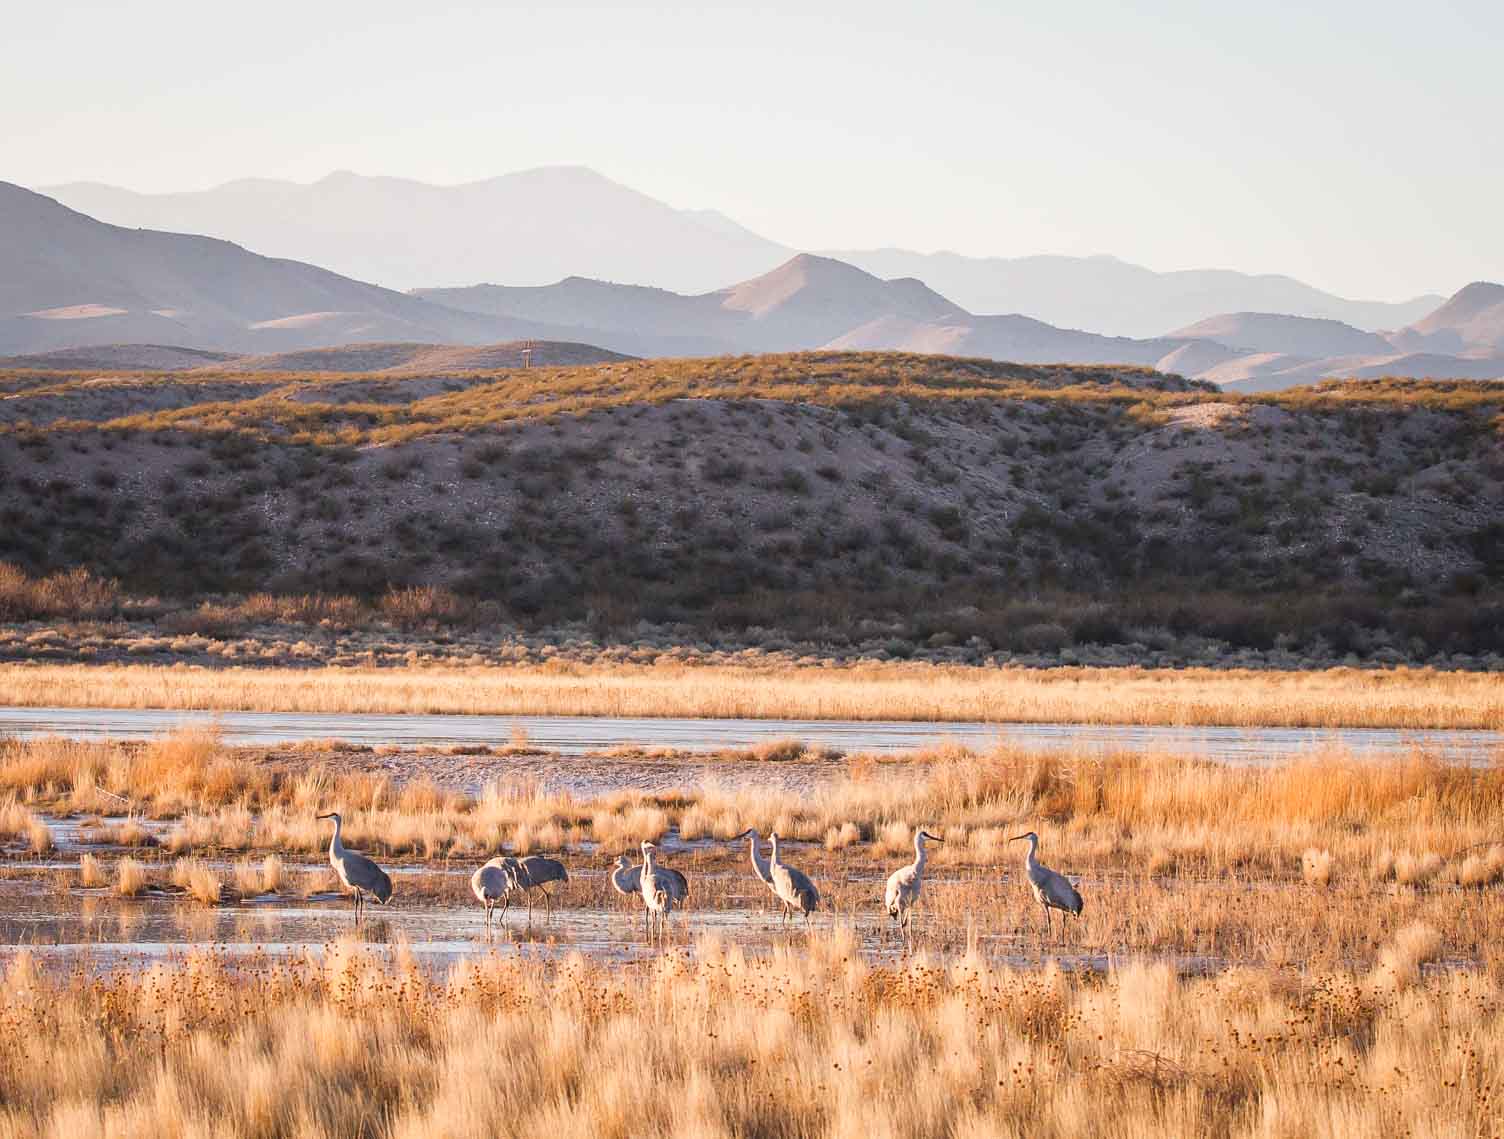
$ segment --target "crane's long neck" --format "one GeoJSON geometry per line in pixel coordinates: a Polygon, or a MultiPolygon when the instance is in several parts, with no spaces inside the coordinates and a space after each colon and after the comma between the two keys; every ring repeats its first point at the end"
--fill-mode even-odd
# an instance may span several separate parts
{"type": "Polygon", "coordinates": [[[770,840],[771,848],[771,854],[768,865],[771,867],[780,865],[779,845],[779,840],[775,834],[770,840]]]}
{"type": "Polygon", "coordinates": [[[1038,866],[1036,855],[1038,840],[1037,836],[1032,834],[1027,837],[1028,849],[1025,855],[1025,859],[1026,867],[1032,869],[1038,866]]]}
{"type": "Polygon", "coordinates": [[[767,862],[760,853],[759,846],[759,836],[755,829],[749,833],[749,848],[752,865],[760,873],[765,873],[767,866],[767,862]]]}
{"type": "Polygon", "coordinates": [[[331,856],[336,856],[344,853],[344,849],[341,838],[342,819],[337,816],[334,820],[334,830],[329,847],[331,856]]]}
{"type": "Polygon", "coordinates": [[[644,862],[644,869],[645,875],[650,877],[654,869],[654,860],[652,852],[649,850],[642,851],[644,862]]]}
{"type": "Polygon", "coordinates": [[[927,860],[927,852],[924,843],[924,836],[921,831],[920,833],[916,833],[914,841],[916,856],[913,865],[916,870],[922,870],[927,860]]]}

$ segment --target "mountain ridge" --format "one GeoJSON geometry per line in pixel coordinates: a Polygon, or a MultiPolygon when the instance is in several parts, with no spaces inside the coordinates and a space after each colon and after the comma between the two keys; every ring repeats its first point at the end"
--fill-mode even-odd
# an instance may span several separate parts
{"type": "MultiPolygon", "coordinates": [[[[677,209],[582,165],[539,167],[445,187],[405,178],[336,171],[312,183],[247,178],[196,191],[146,195],[92,181],[40,188],[64,203],[107,222],[155,229],[198,232],[237,241],[249,248],[319,264],[351,277],[399,289],[453,287],[488,281],[512,287],[545,286],[573,274],[694,294],[760,275],[783,263],[798,250],[760,235],[715,209],[677,209]],[[466,227],[445,228],[441,218],[457,214],[469,220],[466,227]],[[242,212],[275,203],[270,216],[242,212]]],[[[1368,331],[1403,327],[1431,312],[1443,298],[1428,294],[1400,302],[1348,300],[1286,276],[1219,269],[1156,271],[1110,256],[967,257],[950,251],[927,253],[881,248],[824,253],[885,279],[915,277],[969,312],[1020,313],[1064,328],[1090,328],[1105,335],[1153,336],[1226,311],[1267,311],[1336,319],[1368,331]]]]}
{"type": "Polygon", "coordinates": [[[1426,367],[1448,378],[1504,377],[1504,354],[1494,350],[1495,323],[1504,332],[1504,288],[1476,282],[1400,333],[1381,337],[1329,319],[1250,312],[1224,314],[1164,336],[1130,338],[1052,325],[1021,313],[974,314],[914,276],[886,279],[833,258],[797,253],[767,271],[711,291],[687,294],[572,275],[545,287],[480,286],[398,293],[301,262],[266,257],[222,239],[108,225],[20,187],[0,183],[0,247],[7,253],[0,279],[0,353],[23,354],[100,344],[178,345],[188,349],[264,354],[335,346],[409,343],[479,345],[523,339],[571,342],[629,356],[711,356],[831,348],[945,353],[1031,364],[1127,364],[1179,370],[1193,377],[1276,386],[1336,375],[1366,376],[1426,367]]]}
{"type": "Polygon", "coordinates": [[[271,351],[358,340],[427,340],[480,343],[546,335],[552,330],[511,319],[486,319],[352,279],[306,263],[263,256],[219,238],[111,226],[19,186],[0,181],[0,266],[0,353],[32,353],[91,344],[164,344],[205,350],[271,351]]]}

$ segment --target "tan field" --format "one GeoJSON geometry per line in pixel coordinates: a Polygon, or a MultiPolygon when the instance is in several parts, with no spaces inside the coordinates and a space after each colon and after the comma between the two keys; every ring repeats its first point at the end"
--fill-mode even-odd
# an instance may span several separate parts
{"type": "Polygon", "coordinates": [[[44,973],[26,953],[11,959],[0,995],[7,1040],[0,1052],[0,1135],[9,1136],[544,1136],[555,1139],[643,1136],[1107,1136],[1496,1135],[1500,1071],[1504,1069],[1504,993],[1496,976],[1421,970],[1435,950],[1436,931],[1416,924],[1397,933],[1373,969],[1288,973],[1234,969],[1209,977],[1179,977],[1167,965],[1129,964],[1104,976],[1006,969],[974,953],[871,968],[840,933],[815,939],[808,950],[755,959],[712,939],[635,969],[487,954],[463,961],[444,979],[420,969],[400,948],[391,956],[337,942],[318,960],[236,963],[196,950],[178,965],[115,972],[97,980],[44,973]]]}
{"type": "Polygon", "coordinates": [[[1504,727],[1504,675],[1411,669],[1286,672],[1207,669],[1161,670],[1130,668],[997,669],[910,663],[872,663],[848,666],[589,665],[561,663],[499,668],[281,669],[15,664],[0,666],[0,690],[11,705],[44,706],[329,712],[646,716],[1177,725],[1495,729],[1504,727]]]}

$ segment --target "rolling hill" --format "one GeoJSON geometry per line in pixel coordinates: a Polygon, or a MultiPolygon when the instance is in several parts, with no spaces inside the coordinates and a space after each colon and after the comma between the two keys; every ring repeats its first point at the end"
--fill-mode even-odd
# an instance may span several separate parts
{"type": "Polygon", "coordinates": [[[821,347],[863,325],[889,317],[919,323],[968,317],[962,309],[915,280],[885,281],[839,261],[800,253],[767,273],[713,292],[687,296],[665,290],[571,277],[550,286],[526,288],[486,285],[464,288],[415,290],[415,295],[446,306],[487,316],[543,321],[577,330],[585,340],[641,355],[693,355],[796,350],[821,347]]]}
{"type": "Polygon", "coordinates": [[[0,369],[18,369],[69,372],[86,370],[174,372],[224,364],[237,358],[233,354],[167,345],[135,344],[117,344],[57,349],[33,354],[0,357],[0,369]]]}
{"type": "Polygon", "coordinates": [[[1461,290],[1433,312],[1392,336],[1393,343],[1407,350],[1480,355],[1504,352],[1504,286],[1489,282],[1474,282],[1461,290]]]}
{"type": "Polygon", "coordinates": [[[232,372],[409,373],[439,374],[517,368],[527,362],[540,367],[578,366],[625,361],[632,357],[583,344],[559,341],[521,340],[480,346],[462,346],[415,343],[368,343],[239,357],[205,368],[219,373],[232,372]]]}
{"type": "Polygon", "coordinates": [[[1336,320],[1308,318],[1265,312],[1238,312],[1211,317],[1168,334],[1172,338],[1207,340],[1229,348],[1317,357],[1334,357],[1356,355],[1392,354],[1394,346],[1382,335],[1364,331],[1336,320]]]}
{"type": "MultiPolygon", "coordinates": [[[[417,587],[414,619],[445,631],[464,612],[516,630],[580,621],[596,630],[672,624],[680,641],[748,629],[768,648],[791,633],[907,657],[922,649],[1030,652],[1093,644],[1123,645],[1123,664],[1176,644],[1192,655],[1246,648],[1339,663],[1352,652],[1396,664],[1451,653],[1497,653],[1504,614],[1504,488],[1492,473],[1503,388],[1377,383],[1359,399],[1333,389],[1246,402],[1141,368],[1030,366],[926,355],[808,353],[558,367],[468,377],[240,374],[50,377],[0,398],[0,467],[5,477],[0,559],[35,577],[84,568],[137,594],[173,599],[182,617],[150,632],[165,654],[179,636],[221,629],[229,594],[279,594],[309,627],[274,634],[285,641],[324,640],[331,593],[380,604],[392,588],[417,587]]],[[[252,622],[275,621],[280,602],[264,602],[252,622]]],[[[164,615],[156,601],[133,611],[148,623],[164,615]]],[[[235,663],[271,663],[258,646],[251,655],[235,663]]]]}
{"type": "Polygon", "coordinates": [[[1198,347],[1161,360],[1157,366],[1246,392],[1272,391],[1335,377],[1358,379],[1401,376],[1441,379],[1504,379],[1504,357],[1493,337],[1504,337],[1504,287],[1483,282],[1470,284],[1411,327],[1379,335],[1338,322],[1268,313],[1234,313],[1206,319],[1169,335],[1190,338],[1198,347]]]}

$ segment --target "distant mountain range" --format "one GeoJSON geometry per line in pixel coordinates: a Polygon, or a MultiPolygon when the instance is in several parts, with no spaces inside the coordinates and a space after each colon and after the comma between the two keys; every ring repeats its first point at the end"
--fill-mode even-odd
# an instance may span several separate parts
{"type": "MultiPolygon", "coordinates": [[[[336,173],[312,184],[248,179],[193,193],[143,194],[91,182],[42,188],[63,204],[112,224],[221,237],[262,253],[309,262],[352,277],[397,289],[493,282],[514,286],[547,285],[572,275],[696,294],[769,272],[799,251],[753,233],[718,211],[675,209],[584,167],[547,167],[457,186],[437,186],[404,179],[336,173]]],[[[1432,295],[1392,304],[1333,296],[1289,277],[1207,269],[1161,273],[1109,257],[974,258],[948,252],[923,254],[893,248],[827,254],[884,279],[915,277],[969,312],[1023,314],[1048,324],[1144,338],[1224,312],[1266,312],[1338,320],[1368,331],[1405,327],[1434,310],[1443,298],[1432,295]]]]}
{"type": "Polygon", "coordinates": [[[42,188],[42,192],[77,210],[118,225],[219,236],[258,251],[326,266],[340,273],[394,288],[500,280],[543,285],[580,272],[607,280],[647,283],[696,292],[767,271],[794,252],[749,232],[715,211],[677,210],[582,167],[547,167],[458,186],[437,186],[409,180],[338,172],[310,185],[257,179],[232,182],[203,192],[141,194],[92,182],[42,188]]]}
{"type": "Polygon", "coordinates": [[[1408,375],[1504,378],[1504,287],[1477,282],[1397,332],[1377,334],[1332,319],[1246,311],[1211,316],[1157,337],[1131,338],[1063,328],[1020,314],[977,315],[913,277],[884,279],[837,259],[798,253],[768,271],[715,291],[689,294],[570,276],[545,286],[477,285],[399,293],[292,260],[265,257],[219,239],[107,225],[31,191],[0,182],[0,352],[36,359],[58,349],[93,348],[95,359],[110,357],[96,346],[117,344],[116,359],[164,359],[184,348],[183,366],[193,366],[193,352],[276,357],[265,367],[337,370],[336,356],[306,356],[307,351],[341,345],[352,370],[397,367],[496,367],[515,359],[515,345],[468,355],[470,366],[435,345],[488,345],[530,338],[570,347],[572,363],[619,354],[642,356],[722,355],[824,348],[919,351],[1032,363],[1142,364],[1247,390],[1280,387],[1330,376],[1408,375]]]}
{"type": "Polygon", "coordinates": [[[0,352],[27,353],[87,345],[141,343],[238,352],[264,352],[358,341],[391,340],[478,344],[548,334],[524,322],[488,319],[354,280],[301,262],[263,257],[221,239],[109,226],[18,186],[0,182],[0,352]]]}
{"type": "Polygon", "coordinates": [[[522,320],[564,329],[568,337],[642,355],[723,354],[820,348],[930,352],[1032,363],[1069,362],[1139,364],[1250,390],[1270,390],[1336,375],[1366,377],[1388,374],[1491,379],[1504,377],[1504,353],[1496,352],[1492,285],[1473,284],[1418,323],[1391,335],[1380,335],[1329,319],[1249,312],[1219,315],[1156,338],[1126,338],[1056,327],[1022,315],[974,315],[914,278],[883,280],[842,261],[801,253],[767,274],[719,291],[694,295],[573,278],[543,287],[472,286],[468,288],[416,290],[427,301],[497,319],[522,320]],[[1459,353],[1413,352],[1416,345],[1457,344],[1459,353]]]}
{"type": "Polygon", "coordinates": [[[1444,298],[1430,294],[1395,303],[1345,299],[1283,275],[1256,275],[1212,269],[1158,272],[1107,256],[1088,257],[1040,256],[1013,258],[975,258],[947,252],[928,254],[886,249],[830,252],[833,256],[883,277],[914,276],[973,312],[1019,312],[1059,326],[1091,329],[1110,335],[1148,337],[1225,312],[1265,312],[1337,320],[1367,331],[1402,327],[1430,313],[1444,298]]]}

